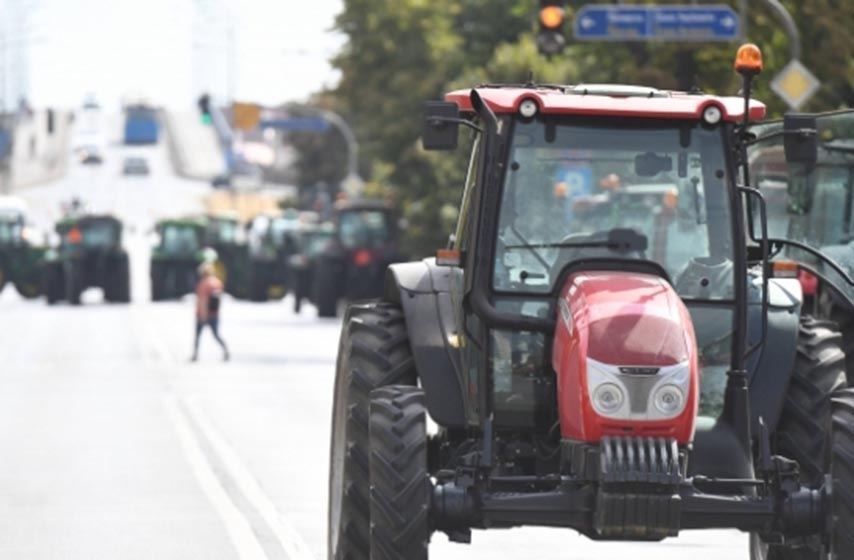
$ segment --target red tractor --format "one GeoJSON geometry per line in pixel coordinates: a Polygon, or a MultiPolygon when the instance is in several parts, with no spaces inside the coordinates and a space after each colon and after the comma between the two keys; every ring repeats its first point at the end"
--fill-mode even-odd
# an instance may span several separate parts
{"type": "MultiPolygon", "coordinates": [[[[460,125],[474,130],[472,151],[457,229],[448,248],[432,259],[390,266],[383,300],[351,305],[345,319],[337,362],[330,465],[329,558],[426,560],[431,533],[441,530],[454,542],[470,543],[472,530],[534,525],[571,528],[593,539],[654,541],[676,536],[684,529],[735,528],[750,533],[752,559],[854,559],[854,391],[847,389],[841,338],[834,324],[810,317],[804,308],[797,262],[779,260],[768,238],[762,193],[748,184],[746,147],[765,140],[750,133],[750,122],[764,118],[765,106],[750,98],[751,80],[761,70],[761,52],[748,44],[739,51],[735,67],[744,78],[744,97],[723,97],[628,86],[481,86],[426,105],[424,141],[426,149],[455,149],[460,125]],[[427,412],[439,428],[427,433],[427,412]]],[[[790,115],[780,132],[789,163],[815,161],[814,116],[790,115]]]]}

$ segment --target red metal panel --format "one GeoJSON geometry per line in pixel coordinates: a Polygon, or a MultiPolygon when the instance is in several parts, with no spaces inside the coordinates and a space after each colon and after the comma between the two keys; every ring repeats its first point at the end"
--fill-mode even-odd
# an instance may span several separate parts
{"type": "MultiPolygon", "coordinates": [[[[716,105],[722,110],[723,120],[737,122],[744,118],[744,100],[740,97],[724,97],[688,94],[681,92],[665,92],[667,97],[620,96],[567,94],[557,90],[508,87],[504,88],[481,88],[477,90],[487,104],[497,113],[512,113],[517,111],[521,102],[526,99],[532,99],[538,103],[541,112],[548,114],[562,114],[596,116],[637,117],[672,119],[700,119],[704,110],[710,105],[716,105]]],[[[459,90],[446,94],[446,101],[457,103],[462,112],[471,112],[470,90],[459,90]]],[[[750,100],[750,120],[760,120],[765,117],[766,107],[760,101],[750,100]]]]}

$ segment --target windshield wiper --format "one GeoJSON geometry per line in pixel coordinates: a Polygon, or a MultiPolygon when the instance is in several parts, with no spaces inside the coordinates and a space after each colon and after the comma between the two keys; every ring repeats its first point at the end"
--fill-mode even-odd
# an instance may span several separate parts
{"type": "Polygon", "coordinates": [[[549,270],[550,266],[543,256],[537,251],[537,247],[533,245],[519,232],[515,226],[511,224],[510,229],[511,231],[522,243],[518,245],[505,246],[505,248],[522,248],[529,249],[545,270],[549,270]]]}
{"type": "Polygon", "coordinates": [[[505,249],[527,249],[558,248],[605,248],[619,253],[644,252],[648,247],[648,238],[632,229],[615,228],[607,232],[597,232],[577,241],[569,239],[555,243],[540,243],[520,245],[506,245],[505,249]]]}

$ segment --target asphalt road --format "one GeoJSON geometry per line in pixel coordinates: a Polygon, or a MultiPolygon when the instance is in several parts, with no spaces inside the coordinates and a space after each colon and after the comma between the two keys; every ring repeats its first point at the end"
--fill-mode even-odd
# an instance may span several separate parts
{"type": "MultiPolygon", "coordinates": [[[[0,557],[20,559],[290,559],[325,558],[326,481],[329,423],[335,352],[340,322],[317,319],[312,307],[295,317],[289,303],[255,304],[226,300],[223,305],[223,333],[232,350],[232,362],[224,363],[210,335],[203,340],[200,362],[189,363],[193,324],[192,297],[179,302],[151,304],[148,299],[147,260],[154,218],[199,210],[208,186],[172,176],[163,148],[108,147],[104,166],[91,168],[73,164],[65,180],[20,192],[31,204],[33,219],[44,228],[57,217],[60,202],[78,194],[95,209],[117,212],[128,224],[127,243],[132,255],[133,305],[106,305],[96,291],[84,294],[85,305],[48,307],[44,301],[23,302],[9,287],[0,297],[4,336],[0,345],[0,557]],[[121,158],[130,153],[148,156],[153,172],[149,178],[122,178],[119,173],[121,158]]],[[[565,530],[517,529],[474,534],[472,546],[450,544],[439,534],[431,546],[432,558],[465,559],[682,560],[747,559],[747,537],[731,531],[695,532],[662,544],[594,543],[565,530]]]]}

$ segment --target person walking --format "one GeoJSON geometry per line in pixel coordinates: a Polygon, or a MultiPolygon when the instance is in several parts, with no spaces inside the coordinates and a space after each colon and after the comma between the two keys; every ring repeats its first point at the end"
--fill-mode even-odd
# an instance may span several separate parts
{"type": "Polygon", "coordinates": [[[224,361],[228,361],[230,357],[227,346],[219,333],[219,312],[223,291],[223,284],[214,274],[213,263],[205,262],[199,266],[199,280],[196,287],[196,326],[194,348],[191,361],[196,361],[198,357],[198,351],[200,336],[205,326],[209,326],[215,338],[223,350],[224,356],[224,361]]]}

